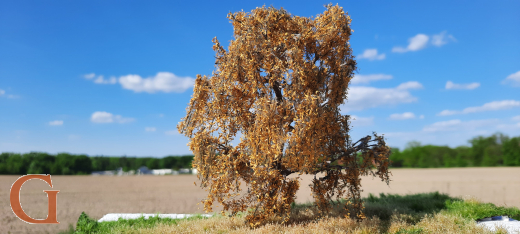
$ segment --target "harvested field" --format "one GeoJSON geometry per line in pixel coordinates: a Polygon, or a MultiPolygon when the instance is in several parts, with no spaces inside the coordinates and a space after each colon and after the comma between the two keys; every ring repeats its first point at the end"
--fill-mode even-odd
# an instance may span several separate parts
{"type": "MultiPolygon", "coordinates": [[[[31,218],[42,219],[46,218],[47,212],[47,197],[43,190],[60,190],[57,203],[59,224],[28,224],[18,219],[10,209],[9,194],[11,186],[19,176],[0,176],[0,233],[43,233],[47,232],[52,233],[67,229],[69,224],[74,224],[83,210],[91,217],[97,219],[108,213],[202,213],[202,207],[196,204],[206,196],[206,191],[192,184],[198,180],[195,175],[178,175],[171,176],[51,176],[53,184],[52,189],[44,182],[37,180],[30,180],[23,185],[20,197],[23,209],[31,218]]],[[[520,207],[520,200],[518,196],[520,192],[520,167],[504,167],[500,168],[460,168],[438,169],[391,169],[392,174],[390,186],[386,185],[377,178],[362,178],[363,198],[370,193],[410,194],[437,191],[454,196],[473,196],[484,202],[490,202],[500,206],[513,206],[520,207]]],[[[301,203],[311,201],[310,189],[306,186],[313,177],[303,175],[297,201],[301,203]]]]}

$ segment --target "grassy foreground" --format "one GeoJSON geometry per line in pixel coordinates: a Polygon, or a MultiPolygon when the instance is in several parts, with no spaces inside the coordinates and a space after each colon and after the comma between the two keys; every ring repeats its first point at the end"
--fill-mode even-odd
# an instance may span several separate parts
{"type": "MultiPolygon", "coordinates": [[[[233,217],[217,215],[210,218],[196,216],[185,219],[154,218],[129,220],[120,219],[112,222],[98,222],[90,218],[84,213],[80,215],[75,231],[70,226],[70,230],[62,233],[348,233],[494,233],[476,225],[475,220],[493,216],[505,215],[520,221],[520,209],[513,207],[498,207],[490,203],[482,203],[473,198],[468,199],[454,198],[437,192],[400,196],[401,195],[382,194],[378,197],[371,194],[364,199],[366,219],[359,223],[351,219],[344,218],[345,212],[342,208],[342,204],[336,205],[332,211],[325,217],[320,217],[312,204],[293,204],[291,220],[283,226],[279,220],[273,219],[264,225],[256,229],[251,229],[246,225],[243,214],[233,217]]],[[[507,233],[504,229],[497,233],[507,233]]]]}

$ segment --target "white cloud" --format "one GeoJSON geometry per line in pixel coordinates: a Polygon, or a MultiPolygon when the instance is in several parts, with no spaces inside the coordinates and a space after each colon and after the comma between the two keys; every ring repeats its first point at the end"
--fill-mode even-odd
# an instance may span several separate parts
{"type": "Polygon", "coordinates": [[[115,84],[117,83],[117,79],[114,77],[110,77],[110,79],[106,80],[105,80],[103,76],[98,76],[96,80],[94,80],[94,83],[99,84],[115,84]]]}
{"type": "Polygon", "coordinates": [[[477,82],[466,84],[456,84],[448,80],[445,86],[445,87],[447,90],[452,89],[465,89],[472,90],[478,88],[480,85],[481,84],[477,82]]]}
{"type": "Polygon", "coordinates": [[[394,47],[393,49],[392,47],[392,52],[397,53],[404,53],[409,51],[405,48],[401,47],[394,47]]]}
{"type": "Polygon", "coordinates": [[[377,74],[363,75],[355,74],[351,81],[351,84],[367,84],[373,81],[382,80],[389,80],[393,78],[393,76],[391,75],[381,74],[377,74]]]}
{"type": "Polygon", "coordinates": [[[442,111],[436,115],[440,116],[444,116],[453,115],[459,113],[458,111],[444,110],[442,111]]]}
{"type": "Polygon", "coordinates": [[[123,76],[119,78],[119,82],[125,90],[126,89],[132,90],[135,92],[144,92],[153,93],[161,91],[164,92],[183,92],[188,89],[194,85],[195,79],[188,77],[182,78],[177,76],[172,73],[168,72],[159,72],[153,77],[146,78],[142,78],[138,75],[129,75],[123,76]]]}
{"type": "MultiPolygon", "coordinates": [[[[10,95],[6,95],[7,98],[12,99],[18,98],[21,96],[14,95],[8,94],[10,95]]],[[[6,94],[5,90],[0,89],[0,96],[2,96],[6,94]]]]}
{"type": "Polygon", "coordinates": [[[421,34],[419,34],[409,40],[410,43],[407,48],[410,51],[415,51],[423,49],[426,45],[427,41],[428,43],[429,38],[427,35],[421,34]]]}
{"type": "Polygon", "coordinates": [[[427,35],[423,34],[417,34],[417,35],[409,39],[409,46],[408,44],[407,48],[399,47],[394,47],[392,50],[392,52],[402,53],[412,51],[417,51],[422,49],[425,48],[429,39],[429,38],[427,35]]]}
{"type": "Polygon", "coordinates": [[[422,115],[418,118],[423,119],[424,119],[424,117],[426,116],[422,115]]]}
{"type": "Polygon", "coordinates": [[[458,41],[451,35],[446,35],[446,31],[444,31],[440,33],[432,36],[432,41],[431,39],[432,44],[438,47],[439,47],[448,43],[448,40],[454,41],[458,41]]]}
{"type": "Polygon", "coordinates": [[[386,56],[383,52],[383,54],[379,54],[377,53],[377,49],[366,49],[363,54],[357,56],[358,59],[367,59],[371,61],[376,60],[381,60],[385,59],[385,55],[386,56]]]}
{"type": "Polygon", "coordinates": [[[399,120],[414,119],[415,117],[414,113],[410,112],[404,112],[406,113],[398,114],[399,113],[392,114],[390,115],[390,119],[395,120],[399,120]]]}
{"type": "Polygon", "coordinates": [[[48,123],[49,125],[54,126],[59,126],[63,125],[63,121],[61,120],[54,120],[56,121],[52,121],[48,123]]]}
{"type": "Polygon", "coordinates": [[[114,123],[112,122],[121,123],[128,123],[133,121],[136,119],[130,118],[124,118],[120,115],[114,115],[110,113],[102,111],[96,111],[98,112],[94,112],[91,117],[91,121],[95,123],[114,123]]]}
{"type": "Polygon", "coordinates": [[[517,71],[517,72],[510,75],[506,77],[507,78],[502,81],[502,84],[510,84],[515,87],[520,87],[520,71],[517,71]]]}
{"type": "Polygon", "coordinates": [[[355,115],[351,115],[351,119],[352,125],[357,126],[366,126],[373,125],[373,121],[374,117],[360,117],[355,115]]]}
{"type": "Polygon", "coordinates": [[[379,106],[392,105],[402,103],[409,103],[417,101],[417,98],[410,94],[409,89],[417,89],[422,88],[422,85],[417,82],[413,81],[404,83],[395,88],[378,88],[362,86],[353,86],[349,88],[348,97],[345,103],[340,106],[342,113],[354,110],[361,110],[375,107],[379,106]]]}
{"type": "Polygon", "coordinates": [[[497,125],[497,129],[499,129],[503,131],[512,130],[518,131],[516,129],[516,128],[520,128],[520,122],[513,124],[501,124],[497,125]]]}
{"type": "Polygon", "coordinates": [[[84,75],[84,78],[89,79],[91,79],[95,77],[95,73],[92,73],[84,75]]]}
{"type": "Polygon", "coordinates": [[[179,134],[178,131],[179,130],[172,130],[168,131],[165,131],[165,134],[168,135],[175,135],[179,134]]]}
{"type": "Polygon", "coordinates": [[[422,89],[423,87],[419,82],[413,81],[408,81],[410,82],[406,82],[399,85],[396,89],[400,90],[415,89],[422,89]]]}
{"type": "Polygon", "coordinates": [[[436,131],[445,131],[448,129],[458,126],[460,126],[462,122],[458,119],[454,119],[456,120],[451,120],[447,121],[437,122],[433,124],[425,126],[423,129],[423,131],[433,132],[436,131]]]}
{"type": "Polygon", "coordinates": [[[520,128],[520,115],[519,115],[511,118],[512,122],[513,121],[515,122],[512,124],[501,124],[497,126],[497,128],[503,130],[501,131],[506,131],[511,130],[515,131],[515,134],[514,134],[516,137],[518,130],[517,132],[516,128],[520,128]]]}
{"type": "Polygon", "coordinates": [[[475,130],[475,129],[480,127],[492,125],[496,125],[500,121],[497,119],[478,120],[462,121],[458,119],[454,119],[454,120],[445,121],[433,123],[433,124],[425,126],[422,131],[428,132],[449,131],[460,131],[475,130]]]}
{"type": "Polygon", "coordinates": [[[478,112],[491,111],[501,110],[508,109],[516,107],[520,107],[520,101],[510,100],[505,100],[501,101],[497,101],[486,103],[484,105],[476,107],[468,107],[461,111],[444,110],[436,115],[440,116],[444,116],[458,114],[465,114],[478,112]]]}
{"type": "Polygon", "coordinates": [[[102,75],[95,76],[97,75],[94,73],[87,74],[83,76],[85,79],[92,80],[97,84],[115,84],[119,82],[124,89],[132,90],[135,92],[146,92],[150,93],[161,92],[175,92],[179,93],[184,91],[194,86],[195,79],[190,77],[179,77],[169,72],[158,72],[154,77],[143,78],[138,75],[131,74],[117,78],[113,76],[106,80],[102,75]]]}
{"type": "Polygon", "coordinates": [[[92,73],[82,76],[86,79],[90,80],[94,79],[94,83],[99,84],[115,84],[117,83],[117,79],[115,77],[111,77],[107,80],[105,80],[103,75],[99,75],[95,80],[96,75],[95,73],[92,73]]]}
{"type": "Polygon", "coordinates": [[[150,132],[155,132],[156,130],[156,128],[154,127],[147,127],[146,126],[145,131],[150,132]]]}

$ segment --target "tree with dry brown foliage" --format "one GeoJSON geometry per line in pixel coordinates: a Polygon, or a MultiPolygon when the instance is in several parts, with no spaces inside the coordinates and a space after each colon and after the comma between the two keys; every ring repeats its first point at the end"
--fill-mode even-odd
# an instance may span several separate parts
{"type": "Polygon", "coordinates": [[[226,51],[215,37],[213,48],[216,52],[216,69],[211,78],[197,74],[192,98],[187,109],[187,114],[177,126],[179,132],[190,138],[189,146],[194,155],[193,167],[197,169],[200,186],[209,190],[208,197],[203,201],[205,211],[210,212],[215,201],[223,205],[223,209],[234,215],[238,212],[251,211],[245,218],[252,228],[261,225],[268,217],[280,217],[285,222],[289,220],[290,209],[300,185],[298,179],[301,174],[315,175],[311,185],[317,208],[325,214],[331,207],[334,197],[336,201],[343,198],[349,201],[345,206],[351,218],[364,219],[361,196],[360,176],[372,174],[389,184],[388,171],[390,148],[386,146],[383,137],[374,133],[353,143],[349,135],[350,115],[340,115],[339,107],[347,97],[348,86],[357,67],[349,42],[352,31],[350,27],[351,20],[341,7],[328,4],[325,12],[314,19],[290,15],[282,8],[255,8],[251,13],[239,12],[227,15],[234,28],[234,38],[226,51]],[[229,144],[239,130],[242,134],[241,142],[235,147],[229,144]],[[243,182],[247,187],[247,191],[240,189],[243,182]],[[218,136],[213,133],[220,130],[218,136]]]}

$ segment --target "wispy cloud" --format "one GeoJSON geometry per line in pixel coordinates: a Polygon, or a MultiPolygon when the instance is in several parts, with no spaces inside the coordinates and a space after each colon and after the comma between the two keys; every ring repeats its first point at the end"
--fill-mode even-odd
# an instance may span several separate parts
{"type": "Polygon", "coordinates": [[[457,114],[465,114],[478,112],[491,111],[510,109],[516,107],[520,107],[520,101],[510,100],[505,100],[501,101],[497,101],[486,103],[484,105],[476,107],[468,107],[461,111],[445,110],[444,110],[436,115],[440,116],[445,116],[457,114]]]}
{"type": "Polygon", "coordinates": [[[456,39],[452,36],[454,35],[447,35],[446,31],[440,32],[442,33],[432,35],[430,40],[430,36],[423,34],[418,34],[408,40],[409,42],[408,46],[406,48],[399,46],[393,47],[392,52],[401,53],[409,52],[412,51],[416,51],[424,49],[428,44],[428,42],[431,41],[431,44],[438,47],[442,46],[446,44],[450,41],[456,41],[456,39]]]}
{"type": "Polygon", "coordinates": [[[98,112],[94,112],[91,117],[91,121],[94,123],[114,123],[112,122],[121,123],[127,123],[132,122],[136,119],[130,118],[124,118],[120,115],[114,115],[110,113],[102,111],[96,111],[98,112]]]}
{"type": "Polygon", "coordinates": [[[0,96],[4,96],[10,99],[12,99],[19,98],[20,96],[8,94],[9,95],[6,95],[6,91],[1,89],[0,90],[0,96]]]}
{"type": "Polygon", "coordinates": [[[83,77],[86,79],[92,79],[96,76],[95,73],[88,73],[90,74],[85,74],[83,77]]]}
{"type": "Polygon", "coordinates": [[[406,113],[398,114],[400,113],[391,114],[389,118],[393,120],[400,120],[413,119],[415,118],[415,114],[411,112],[404,112],[406,113]]]}
{"type": "Polygon", "coordinates": [[[56,121],[52,121],[48,123],[49,125],[54,126],[59,126],[63,125],[63,121],[61,120],[54,120],[56,121]]]}
{"type": "Polygon", "coordinates": [[[352,118],[351,121],[354,126],[368,126],[373,125],[373,123],[374,117],[360,117],[355,115],[351,115],[352,118]]]}
{"type": "Polygon", "coordinates": [[[510,84],[514,87],[520,87],[520,71],[517,71],[517,72],[510,75],[506,77],[507,78],[502,81],[502,84],[510,84]]]}
{"type": "Polygon", "coordinates": [[[520,115],[510,118],[515,123],[511,124],[501,124],[497,125],[497,128],[503,130],[510,130],[514,129],[516,132],[516,128],[520,128],[520,115]]]}
{"type": "Polygon", "coordinates": [[[423,131],[427,132],[450,131],[473,130],[477,128],[485,126],[496,125],[500,121],[497,119],[478,120],[462,121],[458,119],[453,119],[455,120],[443,121],[434,123],[430,125],[424,126],[423,131]]]}
{"type": "Polygon", "coordinates": [[[385,59],[386,55],[384,53],[382,54],[378,54],[377,49],[366,49],[363,54],[357,56],[358,59],[367,59],[371,61],[376,60],[381,60],[385,59]]]}
{"type": "Polygon", "coordinates": [[[452,36],[454,35],[449,35],[445,34],[448,32],[444,31],[440,33],[432,36],[432,41],[431,39],[432,44],[438,47],[440,47],[448,43],[448,41],[458,41],[452,36]]]}
{"type": "Polygon", "coordinates": [[[105,80],[103,75],[98,75],[97,78],[95,73],[91,73],[83,76],[85,79],[92,80],[97,84],[115,84],[117,83],[117,79],[115,77],[111,77],[107,80],[105,80]]]}
{"type": "Polygon", "coordinates": [[[146,127],[145,130],[147,132],[155,132],[156,130],[156,128],[154,127],[146,127]]]}
{"type": "Polygon", "coordinates": [[[190,77],[179,77],[172,73],[168,72],[158,72],[154,77],[143,78],[139,75],[131,74],[117,78],[113,76],[106,80],[103,75],[97,75],[94,73],[83,75],[84,79],[93,80],[97,84],[114,84],[119,83],[123,89],[131,90],[137,93],[144,92],[152,93],[161,92],[169,93],[170,92],[174,92],[181,93],[194,86],[195,79],[190,77]]]}
{"type": "Polygon", "coordinates": [[[392,49],[392,52],[403,53],[411,51],[417,51],[422,49],[425,48],[428,42],[429,38],[427,35],[423,34],[417,34],[417,35],[409,39],[409,45],[405,48],[397,46],[392,49]]]}
{"type": "Polygon", "coordinates": [[[472,90],[478,88],[480,85],[481,84],[477,82],[466,84],[456,84],[450,81],[447,81],[446,86],[445,84],[445,89],[449,90],[450,89],[463,89],[472,90]]]}
{"type": "Polygon", "coordinates": [[[422,89],[423,87],[419,82],[415,81],[409,81],[411,82],[406,82],[399,85],[396,89],[399,90],[417,89],[422,89]]]}
{"type": "Polygon", "coordinates": [[[117,79],[115,77],[111,77],[107,80],[104,80],[103,76],[98,76],[98,77],[95,81],[94,79],[94,83],[99,84],[115,84],[117,83],[117,79]]]}
{"type": "Polygon", "coordinates": [[[355,74],[351,81],[351,84],[368,84],[373,81],[384,80],[389,80],[393,78],[393,76],[392,75],[382,74],[377,74],[363,75],[355,74]]]}
{"type": "Polygon", "coordinates": [[[460,112],[458,111],[448,110],[445,110],[441,111],[441,112],[436,115],[438,116],[445,116],[457,114],[460,112]]]}
{"type": "Polygon", "coordinates": [[[186,77],[182,78],[177,76],[172,73],[168,72],[158,72],[155,77],[143,78],[138,75],[128,75],[120,77],[119,81],[123,88],[126,89],[132,90],[135,92],[146,92],[150,93],[161,92],[176,92],[178,93],[183,92],[193,86],[195,82],[195,78],[186,77]]]}
{"type": "Polygon", "coordinates": [[[514,124],[501,124],[497,125],[497,129],[506,130],[515,130],[516,132],[516,128],[520,128],[520,122],[518,122],[514,124]]]}
{"type": "Polygon", "coordinates": [[[344,104],[340,106],[342,113],[355,110],[361,110],[375,107],[380,106],[393,105],[401,103],[409,103],[417,101],[417,98],[410,94],[409,90],[414,89],[420,89],[424,87],[418,82],[414,81],[409,82],[403,83],[395,88],[378,88],[362,86],[353,86],[349,88],[349,93],[348,98],[344,104]]]}

